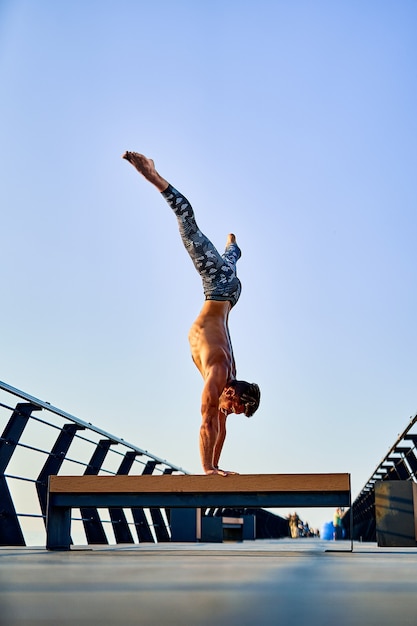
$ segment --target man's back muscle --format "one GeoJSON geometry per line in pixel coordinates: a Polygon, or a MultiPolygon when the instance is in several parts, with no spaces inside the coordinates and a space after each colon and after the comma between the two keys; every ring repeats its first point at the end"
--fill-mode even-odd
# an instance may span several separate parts
{"type": "Polygon", "coordinates": [[[199,315],[191,327],[189,334],[189,340],[193,361],[205,380],[213,368],[219,368],[223,370],[225,378],[224,385],[231,379],[235,377],[235,368],[232,348],[229,335],[227,324],[230,307],[229,302],[210,301],[206,301],[199,315]]]}

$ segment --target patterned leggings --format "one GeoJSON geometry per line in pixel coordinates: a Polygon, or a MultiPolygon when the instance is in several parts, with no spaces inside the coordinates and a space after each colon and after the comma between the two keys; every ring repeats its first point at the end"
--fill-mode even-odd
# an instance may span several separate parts
{"type": "Polygon", "coordinates": [[[241,284],[236,275],[236,264],[241,255],[239,247],[233,242],[226,247],[224,254],[220,255],[212,243],[199,229],[195,220],[194,212],[188,200],[173,187],[170,184],[162,194],[176,215],[182,240],[196,268],[202,279],[204,292],[206,300],[230,301],[233,307],[237,302],[241,292],[241,284]]]}

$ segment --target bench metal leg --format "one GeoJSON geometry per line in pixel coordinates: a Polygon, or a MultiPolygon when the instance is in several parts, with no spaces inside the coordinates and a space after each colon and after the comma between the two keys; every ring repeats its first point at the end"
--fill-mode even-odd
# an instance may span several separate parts
{"type": "Polygon", "coordinates": [[[209,543],[223,543],[223,518],[219,516],[207,517],[203,516],[202,519],[202,524],[201,541],[209,543]]]}
{"type": "Polygon", "coordinates": [[[252,541],[256,539],[256,515],[243,515],[243,541],[252,541]]]}
{"type": "Polygon", "coordinates": [[[47,550],[70,550],[71,540],[70,534],[71,518],[71,508],[63,507],[58,507],[48,506],[46,530],[47,531],[46,546],[47,550]]]}
{"type": "Polygon", "coordinates": [[[172,508],[170,514],[171,540],[173,542],[195,542],[200,540],[201,536],[201,509],[189,508],[172,508]]]}

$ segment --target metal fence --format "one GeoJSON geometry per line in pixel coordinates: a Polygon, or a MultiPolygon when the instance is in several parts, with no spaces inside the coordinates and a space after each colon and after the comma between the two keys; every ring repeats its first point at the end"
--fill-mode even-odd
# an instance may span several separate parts
{"type": "MultiPolygon", "coordinates": [[[[52,475],[77,475],[154,474],[189,473],[183,469],[100,429],[43,401],[0,381],[0,480],[0,546],[44,545],[46,541],[45,527],[48,477],[52,475]]],[[[74,512],[72,527],[73,543],[90,544],[157,542],[170,540],[168,512],[163,509],[115,509],[101,510],[86,508],[74,512]]]]}
{"type": "Polygon", "coordinates": [[[353,515],[353,539],[372,542],[376,540],[375,513],[375,482],[380,481],[389,481],[393,480],[412,481],[417,482],[417,415],[415,415],[401,434],[378,465],[364,486],[352,505],[353,515]]]}

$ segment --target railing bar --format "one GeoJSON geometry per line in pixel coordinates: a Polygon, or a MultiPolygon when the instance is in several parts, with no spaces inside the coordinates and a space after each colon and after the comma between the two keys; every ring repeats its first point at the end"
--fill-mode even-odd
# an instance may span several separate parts
{"type": "Polygon", "coordinates": [[[89,467],[88,463],[67,457],[65,457],[64,460],[75,464],[80,465],[83,467],[89,467]]]}
{"type": "Polygon", "coordinates": [[[146,461],[141,460],[141,458],[135,458],[134,461],[134,463],[138,463],[138,464],[143,466],[146,465],[146,461]]]}
{"type": "Polygon", "coordinates": [[[58,430],[62,430],[62,427],[42,419],[36,416],[31,414],[30,416],[30,420],[31,419],[44,424],[45,425],[49,426],[58,430]]]}
{"type": "Polygon", "coordinates": [[[118,437],[114,437],[105,431],[95,426],[90,422],[86,422],[50,404],[21,391],[2,381],[0,381],[0,389],[22,398],[31,403],[53,413],[80,425],[118,443],[127,447],[139,453],[144,454],[154,460],[167,465],[174,470],[184,473],[188,473],[185,470],[149,453],[149,452],[131,444],[118,437]]]}
{"type": "Polygon", "coordinates": [[[0,407],[7,409],[11,411],[15,410],[14,409],[14,407],[9,406],[2,403],[0,403],[0,407]]]}
{"type": "MultiPolygon", "coordinates": [[[[46,515],[38,514],[34,514],[16,513],[16,516],[22,518],[22,517],[42,519],[46,519],[46,515]]],[[[78,521],[87,522],[91,521],[91,518],[71,517],[71,521],[78,521]]],[[[104,524],[111,524],[113,525],[118,523],[122,523],[122,521],[118,521],[106,520],[101,519],[100,521],[104,524]]],[[[136,524],[133,522],[127,522],[128,526],[136,527],[136,524]]],[[[155,528],[159,525],[153,524],[147,524],[151,528],[155,528]]]]}
{"type": "Polygon", "coordinates": [[[25,481],[37,484],[42,484],[37,480],[28,478],[14,475],[7,474],[3,474],[4,477],[12,479],[25,481]]]}
{"type": "MultiPolygon", "coordinates": [[[[42,518],[46,518],[46,515],[38,514],[16,513],[17,517],[25,517],[42,518]]],[[[100,522],[108,524],[113,524],[122,523],[122,520],[118,521],[114,521],[107,519],[101,519],[100,522]]],[[[91,518],[71,517],[71,521],[91,521],[91,518]]],[[[126,520],[127,526],[136,526],[136,522],[130,522],[126,520]]],[[[156,527],[156,524],[148,523],[149,527],[156,527]]],[[[107,508],[112,508],[111,506],[107,508]]],[[[123,523],[125,523],[124,521],[123,519],[123,523]]]]}
{"type": "MultiPolygon", "coordinates": [[[[89,439],[86,437],[77,433],[75,434],[75,438],[79,439],[97,446],[98,442],[93,440],[89,439]]],[[[109,436],[106,438],[112,440],[114,439],[110,436],[109,436]]],[[[116,450],[114,450],[110,449],[110,451],[117,453],[116,450]]],[[[120,454],[124,454],[119,452],[118,452],[120,454]]],[[[116,442],[114,443],[118,443],[120,442],[116,442]]]]}
{"type": "MultiPolygon", "coordinates": [[[[62,428],[51,423],[31,415],[30,417],[38,422],[56,429],[61,431],[62,428]]],[[[75,434],[74,437],[75,438],[82,440],[95,446],[99,443],[95,441],[82,436],[82,435],[75,434]]],[[[126,454],[121,451],[110,448],[109,452],[116,454],[120,456],[124,456],[126,454]]],[[[50,452],[46,452],[40,449],[36,448],[32,448],[33,450],[50,454],[50,452]]],[[[135,461],[145,465],[146,463],[135,458],[135,461]]],[[[3,438],[0,437],[0,441],[8,441],[3,438]]],[[[25,444],[18,443],[17,445],[22,445],[20,446],[25,447],[25,444]]],[[[26,446],[26,447],[30,448],[30,446],[26,446]]]]}
{"type": "Polygon", "coordinates": [[[66,457],[65,456],[64,461],[66,461],[80,465],[84,467],[88,467],[89,466],[88,463],[81,461],[79,461],[70,457],[66,457]]]}
{"type": "MultiPolygon", "coordinates": [[[[77,433],[74,436],[74,438],[79,439],[86,442],[96,446],[98,445],[98,442],[91,440],[84,436],[77,433]]],[[[125,453],[119,450],[113,449],[115,448],[111,448],[110,447],[109,452],[120,456],[125,456],[125,453]]],[[[138,462],[144,465],[147,463],[139,460],[140,459],[135,459],[135,462],[138,462]]],[[[132,450],[130,446],[126,444],[123,444],[124,446],[130,450],[132,450]]],[[[147,454],[146,456],[152,459],[155,458],[147,454]]],[[[109,439],[113,439],[110,436],[109,439]]],[[[172,466],[169,463],[168,466],[172,466]]],[[[141,456],[143,456],[142,454],[141,452],[141,456]]],[[[115,442],[118,443],[120,442],[115,442]]]]}
{"type": "MultiPolygon", "coordinates": [[[[15,445],[37,452],[42,453],[49,456],[51,453],[48,451],[43,450],[39,448],[36,448],[19,442],[15,445]]],[[[79,464],[85,467],[90,467],[89,463],[82,462],[65,456],[64,460],[79,464]]],[[[115,474],[115,472],[108,470],[102,468],[102,471],[109,473],[113,475],[115,474]]]]}
{"type": "MultiPolygon", "coordinates": [[[[61,431],[62,427],[56,425],[35,416],[31,414],[30,418],[38,422],[55,429],[61,431]]],[[[74,438],[82,440],[95,446],[98,445],[98,442],[77,433],[74,436],[74,438]]],[[[115,454],[119,456],[123,456],[126,454],[119,450],[110,447],[109,452],[115,454]]],[[[50,454],[50,453],[37,448],[30,448],[30,446],[26,446],[30,449],[40,452],[44,452],[46,454],[50,454]]],[[[146,465],[146,462],[139,459],[135,459],[135,461],[142,465],[146,465]]],[[[150,455],[145,455],[151,459],[154,458],[150,455]]],[[[24,448],[26,444],[16,444],[23,446],[24,448]]],[[[129,445],[123,444],[128,448],[130,449],[129,445]]],[[[157,470],[162,471],[160,468],[154,468],[157,470]]],[[[2,437],[0,441],[5,441],[2,437]]],[[[12,406],[9,410],[13,410],[12,406]]]]}
{"type": "MultiPolygon", "coordinates": [[[[94,445],[98,445],[98,443],[81,435],[77,433],[74,437],[75,438],[82,440],[86,442],[94,445]]],[[[109,453],[115,454],[124,457],[126,453],[113,448],[109,448],[109,453]]],[[[141,465],[146,465],[147,461],[143,461],[139,456],[139,458],[135,458],[134,462],[138,463],[141,465]]],[[[148,458],[153,460],[154,458],[153,456],[147,453],[146,454],[140,453],[140,456],[144,456],[148,458]]],[[[169,467],[172,467],[170,463],[165,462],[163,463],[169,467]]],[[[122,444],[127,448],[131,450],[130,446],[126,444],[122,444]]],[[[160,468],[155,468],[161,471],[160,468]]]]}
{"type": "MultiPolygon", "coordinates": [[[[72,522],[73,521],[80,521],[87,522],[91,521],[91,518],[71,517],[72,522]]],[[[122,523],[118,521],[116,523],[111,520],[100,519],[101,523],[106,524],[112,524],[122,523]]],[[[150,523],[147,525],[151,528],[155,528],[159,525],[150,523]]],[[[137,525],[133,522],[127,522],[127,525],[130,526],[134,527],[137,525]]]]}
{"type": "Polygon", "coordinates": [[[16,447],[20,447],[41,453],[45,454],[46,455],[50,455],[50,451],[48,451],[38,448],[19,442],[15,443],[16,447]]]}

